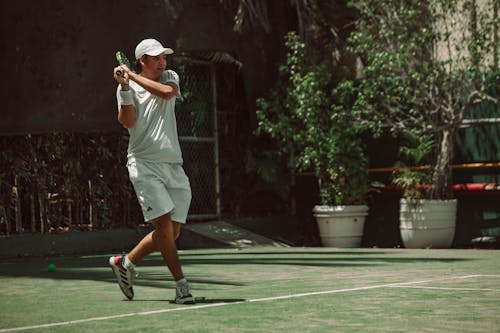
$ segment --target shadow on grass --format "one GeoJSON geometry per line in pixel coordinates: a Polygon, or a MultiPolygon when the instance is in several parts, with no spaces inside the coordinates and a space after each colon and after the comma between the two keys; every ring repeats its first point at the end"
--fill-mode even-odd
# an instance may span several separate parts
{"type": "Polygon", "coordinates": [[[232,252],[222,249],[219,251],[213,251],[213,250],[208,253],[194,252],[189,252],[181,253],[181,257],[188,257],[195,256],[193,257],[210,256],[232,256],[237,255],[241,256],[250,255],[280,255],[284,254],[292,256],[303,255],[384,255],[390,253],[385,251],[345,251],[333,250],[326,251],[322,250],[318,251],[300,251],[286,252],[285,248],[276,248],[276,251],[256,251],[249,248],[237,248],[232,252]]]}
{"type": "MultiPolygon", "coordinates": [[[[240,298],[232,299],[221,299],[213,298],[199,297],[195,297],[195,304],[199,305],[200,304],[209,304],[230,303],[237,303],[246,302],[249,300],[240,298]]],[[[165,299],[140,299],[134,298],[133,302],[167,302],[171,304],[175,304],[180,305],[182,304],[178,304],[174,302],[176,301],[165,299]]],[[[192,304],[186,304],[186,306],[192,306],[192,304]]],[[[124,301],[129,301],[126,299],[124,299],[124,301]]]]}
{"type": "MultiPolygon", "coordinates": [[[[471,260],[473,259],[459,258],[418,256],[404,257],[393,257],[382,251],[356,251],[348,252],[331,250],[333,251],[265,252],[252,251],[227,252],[211,252],[213,257],[208,257],[210,253],[181,253],[180,258],[183,266],[196,265],[217,265],[223,270],[225,266],[246,265],[271,265],[319,267],[367,267],[422,263],[450,263],[471,260]],[[236,253],[240,256],[232,256],[236,253]]],[[[108,266],[108,256],[90,256],[86,257],[57,257],[50,259],[36,258],[14,259],[0,263],[0,277],[30,277],[67,280],[90,280],[116,283],[115,278],[108,266]],[[48,272],[47,266],[50,262],[58,266],[54,272],[48,272]]],[[[173,283],[160,255],[154,254],[145,259],[138,269],[144,268],[143,273],[135,281],[135,285],[155,287],[165,287],[166,282],[173,283]],[[147,267],[165,267],[161,273],[147,271],[147,267]]],[[[219,285],[242,286],[242,282],[225,280],[212,280],[193,276],[189,279],[194,283],[219,285]]]]}
{"type": "MultiPolygon", "coordinates": [[[[116,279],[111,269],[108,265],[108,256],[94,256],[92,257],[58,257],[51,259],[36,258],[16,259],[11,260],[0,263],[0,278],[5,277],[24,277],[43,278],[55,280],[82,280],[108,282],[116,284],[116,279]],[[55,264],[57,268],[54,271],[48,272],[48,263],[55,264]]],[[[150,260],[142,266],[144,267],[144,273],[139,269],[140,276],[134,280],[134,285],[141,286],[164,288],[169,284],[175,284],[160,256],[156,256],[157,260],[150,260]],[[164,272],[152,273],[146,270],[148,266],[159,267],[164,266],[164,272]]],[[[245,285],[237,281],[223,280],[213,280],[202,278],[190,277],[190,282],[197,283],[217,285],[240,286],[245,285]]]]}

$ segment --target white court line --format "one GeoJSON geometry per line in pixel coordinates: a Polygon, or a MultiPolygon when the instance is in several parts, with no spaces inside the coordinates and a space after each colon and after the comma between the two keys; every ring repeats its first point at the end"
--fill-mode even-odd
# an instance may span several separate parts
{"type": "Polygon", "coordinates": [[[464,276],[459,276],[443,278],[404,282],[384,284],[361,287],[338,289],[324,291],[310,292],[263,298],[245,300],[243,301],[207,304],[164,309],[157,310],[114,315],[98,317],[93,317],[84,319],[61,322],[43,324],[10,328],[0,329],[0,333],[9,332],[16,332],[28,330],[60,326],[65,326],[84,323],[122,318],[136,316],[142,316],[181,311],[185,311],[224,306],[254,302],[266,302],[270,301],[288,299],[319,295],[331,294],[356,291],[360,291],[392,287],[408,286],[425,283],[449,280],[474,278],[479,277],[500,277],[500,275],[468,275],[464,276]]]}
{"type": "Polygon", "coordinates": [[[438,287],[418,286],[413,286],[409,285],[411,286],[393,286],[390,288],[401,288],[422,289],[440,290],[457,291],[471,291],[490,292],[500,292],[500,289],[484,288],[464,288],[444,287],[438,287]]]}

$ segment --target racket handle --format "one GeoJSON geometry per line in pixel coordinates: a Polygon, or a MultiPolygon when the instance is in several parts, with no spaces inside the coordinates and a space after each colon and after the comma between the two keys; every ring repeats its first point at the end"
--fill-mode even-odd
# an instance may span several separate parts
{"type": "Polygon", "coordinates": [[[122,70],[117,70],[116,73],[117,76],[122,76],[122,78],[124,74],[122,70]]]}

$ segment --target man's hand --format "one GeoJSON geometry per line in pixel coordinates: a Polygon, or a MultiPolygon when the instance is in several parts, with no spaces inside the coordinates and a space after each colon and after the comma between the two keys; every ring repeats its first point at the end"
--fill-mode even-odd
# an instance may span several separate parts
{"type": "Polygon", "coordinates": [[[115,67],[113,72],[114,74],[114,78],[117,82],[123,86],[124,86],[128,85],[130,69],[125,65],[121,65],[116,67],[115,67]],[[121,75],[118,75],[118,72],[121,72],[121,75]]]}

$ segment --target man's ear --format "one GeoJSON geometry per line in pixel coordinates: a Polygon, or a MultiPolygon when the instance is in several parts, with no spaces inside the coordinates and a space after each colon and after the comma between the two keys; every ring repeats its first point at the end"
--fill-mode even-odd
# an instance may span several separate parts
{"type": "Polygon", "coordinates": [[[146,60],[147,55],[143,55],[139,60],[140,63],[142,67],[144,67],[146,60]]]}

